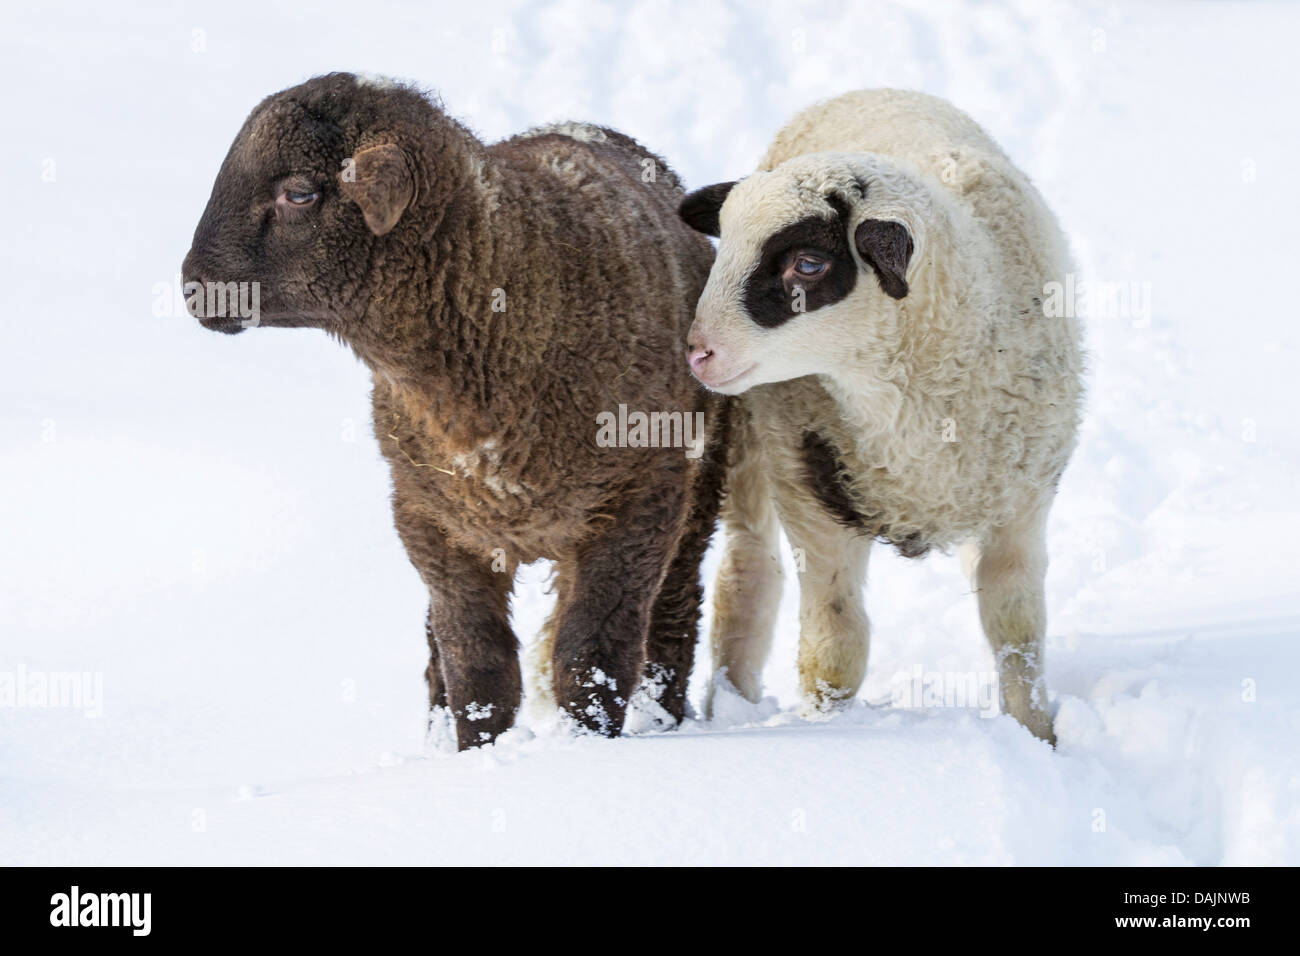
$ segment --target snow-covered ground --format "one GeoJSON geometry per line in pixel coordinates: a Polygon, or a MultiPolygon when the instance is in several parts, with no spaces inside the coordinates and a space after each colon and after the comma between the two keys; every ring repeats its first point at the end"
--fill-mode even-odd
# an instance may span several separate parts
{"type": "MultiPolygon", "coordinates": [[[[83,707],[0,706],[0,863],[1300,863],[1300,546],[1297,310],[1291,296],[1296,254],[1300,7],[1260,5],[823,3],[807,7],[706,2],[337,4],[335,8],[243,0],[188,8],[168,3],[6,6],[0,17],[0,73],[6,94],[0,237],[0,674],[89,673],[83,707]],[[955,556],[908,563],[878,548],[868,594],[874,629],[870,679],[856,707],[826,723],[799,720],[794,690],[795,590],[791,580],[762,705],[726,699],[716,721],[610,741],[567,737],[536,712],[492,748],[457,756],[423,744],[424,593],[390,524],[386,471],[368,429],[367,371],[320,333],[269,330],[227,339],[156,307],[155,286],[172,282],[229,141],[261,96],[333,68],[396,74],[441,90],[449,109],[489,139],[561,117],[594,120],[625,130],[670,159],[693,187],[745,173],[783,120],[808,102],[858,86],[909,86],[947,97],[979,119],[1036,180],[1068,229],[1084,278],[1137,288],[1135,308],[1088,318],[1092,391],[1083,441],[1063,484],[1051,525],[1049,681],[1057,706],[1058,751],[977,707],[904,707],[914,681],[979,682],[994,668],[955,556]]],[[[528,644],[547,609],[544,566],[520,574],[514,623],[528,644]]]]}

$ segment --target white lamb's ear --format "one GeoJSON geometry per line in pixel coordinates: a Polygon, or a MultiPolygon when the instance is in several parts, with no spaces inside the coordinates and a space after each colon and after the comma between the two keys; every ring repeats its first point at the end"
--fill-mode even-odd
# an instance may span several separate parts
{"type": "Polygon", "coordinates": [[[352,161],[340,176],[341,193],[360,207],[368,227],[375,236],[382,236],[392,230],[414,199],[416,191],[414,164],[402,148],[393,144],[384,144],[361,150],[353,157],[352,161]]]}
{"type": "Polygon", "coordinates": [[[690,193],[679,204],[679,217],[688,225],[697,231],[716,238],[720,236],[719,214],[722,206],[736,182],[730,181],[707,186],[690,193]]]}
{"type": "Polygon", "coordinates": [[[866,219],[857,226],[854,233],[854,244],[861,258],[872,268],[883,291],[894,299],[902,299],[908,294],[909,288],[906,279],[906,271],[914,250],[913,237],[904,224],[894,220],[866,219]]]}

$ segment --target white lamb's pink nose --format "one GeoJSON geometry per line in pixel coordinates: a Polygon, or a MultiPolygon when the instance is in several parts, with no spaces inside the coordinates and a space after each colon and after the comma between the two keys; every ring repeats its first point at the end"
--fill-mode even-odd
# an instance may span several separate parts
{"type": "Polygon", "coordinates": [[[703,367],[714,354],[712,350],[702,346],[692,346],[688,354],[688,363],[693,373],[698,374],[702,371],[703,367]]]}

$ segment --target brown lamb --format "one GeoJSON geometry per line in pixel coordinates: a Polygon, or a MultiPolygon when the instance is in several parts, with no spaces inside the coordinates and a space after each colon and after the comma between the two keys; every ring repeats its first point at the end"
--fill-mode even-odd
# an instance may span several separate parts
{"type": "Polygon", "coordinates": [[[685,336],[713,260],[711,244],[677,219],[682,186],[664,162],[619,132],[578,124],[536,130],[487,147],[426,95],[410,87],[331,73],[269,97],[251,112],[221,167],[183,268],[191,310],[207,328],[234,334],[252,325],[321,328],[348,344],[372,370],[374,430],[392,469],[395,527],[430,593],[428,685],[431,708],[450,708],[461,749],[490,741],[511,726],[522,698],[518,646],[509,623],[509,599],[517,566],[545,557],[555,562],[556,610],[547,628],[554,700],[581,725],[600,734],[618,735],[633,691],[651,687],[672,724],[684,715],[701,598],[698,570],[718,509],[728,409],[694,382],[683,361],[685,336]],[[608,447],[598,439],[598,415],[630,411],[707,415],[704,443],[691,447],[608,447]],[[230,315],[212,292],[257,282],[257,315],[230,315]]]}

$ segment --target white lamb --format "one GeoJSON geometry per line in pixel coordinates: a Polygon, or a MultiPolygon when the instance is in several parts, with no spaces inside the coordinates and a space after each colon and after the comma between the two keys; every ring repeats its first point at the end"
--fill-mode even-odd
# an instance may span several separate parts
{"type": "Polygon", "coordinates": [[[1075,320],[1043,314],[1044,283],[1063,280],[1071,267],[1064,237],[1037,190],[975,122],[943,100],[916,93],[877,89],[850,93],[802,112],[778,134],[756,174],[694,192],[681,203],[683,219],[720,239],[720,247],[689,338],[691,370],[706,387],[742,397],[724,506],[727,548],[717,585],[713,637],[714,667],[745,697],[757,701],[780,593],[777,521],[783,526],[801,562],[799,674],[809,704],[822,710],[854,696],[865,674],[869,630],[861,593],[871,541],[885,539],[909,557],[960,543],[998,666],[1003,708],[1040,738],[1055,742],[1042,675],[1046,519],[1060,477],[1074,447],[1082,397],[1080,330],[1075,320]]]}

